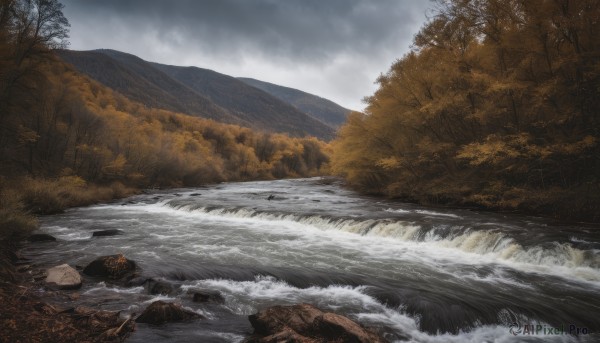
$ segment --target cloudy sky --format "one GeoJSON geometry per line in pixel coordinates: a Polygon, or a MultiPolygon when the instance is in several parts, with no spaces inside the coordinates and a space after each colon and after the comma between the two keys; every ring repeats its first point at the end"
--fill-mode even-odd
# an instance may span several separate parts
{"type": "Polygon", "coordinates": [[[65,15],[71,23],[70,48],[76,50],[110,48],[134,54],[146,60],[175,65],[191,65],[214,70],[228,75],[250,77],[303,90],[332,100],[348,108],[359,110],[363,108],[362,98],[372,94],[376,88],[374,82],[379,74],[388,70],[391,64],[409,50],[413,36],[424,22],[432,3],[425,0],[170,0],[63,0],[65,15]]]}

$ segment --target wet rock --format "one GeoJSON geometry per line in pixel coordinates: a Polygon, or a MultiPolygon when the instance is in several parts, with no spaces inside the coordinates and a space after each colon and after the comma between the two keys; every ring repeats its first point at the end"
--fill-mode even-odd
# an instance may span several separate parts
{"type": "Polygon", "coordinates": [[[126,286],[129,287],[136,287],[143,286],[149,281],[153,279],[146,277],[148,276],[137,276],[139,277],[135,277],[127,281],[126,286]]]}
{"type": "Polygon", "coordinates": [[[149,293],[153,295],[169,295],[173,293],[174,291],[174,287],[170,284],[166,282],[152,279],[148,279],[146,283],[147,287],[149,293]]]}
{"type": "Polygon", "coordinates": [[[50,285],[54,286],[60,289],[75,289],[81,287],[82,283],[81,277],[78,271],[71,267],[67,264],[63,264],[49,269],[47,271],[47,276],[45,282],[50,285]]]}
{"type": "Polygon", "coordinates": [[[292,330],[288,328],[286,328],[281,331],[269,336],[264,337],[254,341],[248,340],[246,342],[274,343],[279,343],[283,342],[290,343],[319,343],[320,341],[303,336],[292,330]]]}
{"type": "Polygon", "coordinates": [[[207,290],[202,290],[198,291],[195,291],[192,298],[194,302],[207,302],[224,303],[225,300],[221,293],[217,291],[207,290]]]}
{"type": "Polygon", "coordinates": [[[33,234],[29,236],[27,240],[30,242],[43,242],[56,241],[56,238],[48,234],[33,234]]]}
{"type": "Polygon", "coordinates": [[[105,230],[95,231],[92,233],[92,237],[93,237],[114,236],[123,234],[123,231],[118,229],[109,229],[105,230]]]}
{"type": "Polygon", "coordinates": [[[113,255],[100,257],[93,261],[84,268],[83,273],[90,276],[103,277],[113,279],[121,279],[127,276],[132,276],[136,269],[136,263],[126,258],[121,254],[117,255],[113,255]]]}
{"type": "Polygon", "coordinates": [[[192,193],[188,196],[199,196],[202,194],[200,193],[192,193]]]}
{"type": "Polygon", "coordinates": [[[136,320],[136,322],[153,324],[157,325],[169,322],[174,322],[191,320],[197,318],[204,318],[198,314],[183,308],[179,305],[162,301],[155,301],[149,306],[143,312],[136,320]]]}
{"type": "Polygon", "coordinates": [[[291,306],[273,306],[248,317],[255,331],[253,335],[246,340],[247,343],[292,342],[305,343],[338,342],[375,343],[388,342],[378,335],[346,317],[334,313],[324,312],[308,303],[291,306]]]}
{"type": "Polygon", "coordinates": [[[16,271],[20,273],[23,273],[31,270],[32,269],[31,265],[27,264],[22,264],[24,265],[19,265],[16,267],[16,271]]]}

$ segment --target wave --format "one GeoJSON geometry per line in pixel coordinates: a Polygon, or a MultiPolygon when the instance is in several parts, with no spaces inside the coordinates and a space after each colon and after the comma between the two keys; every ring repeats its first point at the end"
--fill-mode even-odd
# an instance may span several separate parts
{"type": "Polygon", "coordinates": [[[366,236],[388,238],[403,241],[433,244],[441,248],[457,249],[464,252],[488,256],[519,263],[552,266],[560,266],[570,268],[585,267],[595,269],[600,269],[600,254],[592,250],[581,250],[573,247],[570,243],[553,242],[527,247],[520,244],[506,233],[495,229],[476,230],[470,227],[445,225],[427,227],[409,222],[389,219],[370,219],[362,220],[342,218],[330,218],[318,215],[299,216],[294,214],[274,213],[261,212],[245,208],[234,209],[180,206],[172,206],[167,203],[161,206],[184,212],[201,214],[224,219],[249,219],[273,222],[280,221],[296,223],[326,231],[338,231],[366,236]]]}
{"type": "MultiPolygon", "coordinates": [[[[297,288],[285,282],[269,276],[257,276],[253,281],[236,281],[225,279],[212,279],[198,280],[182,286],[183,290],[198,288],[218,290],[225,298],[225,306],[232,312],[238,315],[249,315],[265,307],[275,305],[291,305],[301,303],[310,303],[324,310],[343,314],[369,327],[375,327],[385,333],[387,339],[396,342],[403,342],[407,341],[435,343],[442,342],[481,342],[486,341],[509,342],[519,342],[523,338],[512,336],[509,332],[508,323],[501,310],[498,314],[498,325],[477,326],[467,331],[462,331],[457,334],[445,333],[430,333],[420,330],[420,318],[406,313],[402,307],[390,308],[369,294],[369,287],[361,286],[356,287],[337,285],[331,285],[327,287],[319,287],[297,288]]],[[[577,341],[575,337],[568,336],[548,337],[552,342],[572,342],[577,341]]]]}
{"type": "Polygon", "coordinates": [[[444,213],[428,210],[415,210],[399,209],[395,209],[389,208],[384,210],[385,211],[391,213],[406,214],[415,213],[424,215],[428,216],[441,217],[446,217],[451,218],[462,219],[462,217],[455,214],[448,213],[444,213]]]}
{"type": "Polygon", "coordinates": [[[548,242],[530,246],[523,246],[508,232],[490,226],[476,229],[471,227],[458,225],[421,225],[395,218],[375,219],[338,218],[319,215],[301,215],[289,213],[263,212],[245,208],[195,207],[191,205],[178,205],[164,201],[156,204],[137,204],[127,206],[129,210],[168,214],[183,218],[187,217],[191,220],[203,219],[223,222],[242,223],[251,228],[262,230],[267,226],[292,233],[305,234],[310,230],[317,230],[330,233],[357,235],[373,239],[384,239],[390,242],[400,242],[416,244],[418,249],[426,248],[428,253],[436,255],[441,251],[454,252],[463,254],[461,260],[467,263],[501,263],[517,269],[535,273],[550,274],[600,283],[600,251],[592,249],[579,249],[573,246],[571,242],[548,242]]]}

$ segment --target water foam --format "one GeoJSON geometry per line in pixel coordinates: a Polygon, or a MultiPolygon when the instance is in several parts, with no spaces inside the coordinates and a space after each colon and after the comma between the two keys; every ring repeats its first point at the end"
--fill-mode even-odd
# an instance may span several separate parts
{"type": "Polygon", "coordinates": [[[543,272],[548,267],[560,267],[564,273],[569,269],[575,269],[580,268],[579,275],[591,281],[600,281],[600,256],[597,252],[581,250],[573,247],[568,243],[554,243],[549,246],[539,246],[524,247],[505,233],[493,229],[481,230],[474,230],[462,227],[433,227],[427,228],[404,221],[395,221],[387,219],[372,219],[362,220],[338,218],[329,218],[317,215],[307,216],[300,216],[292,214],[272,213],[266,213],[244,208],[240,209],[231,209],[219,208],[215,209],[182,207],[170,207],[168,203],[160,206],[161,210],[206,216],[216,220],[248,220],[271,223],[283,223],[299,229],[314,228],[324,231],[335,231],[356,234],[369,237],[391,238],[396,240],[431,245],[435,247],[458,250],[466,253],[484,256],[487,262],[504,262],[514,264],[540,266],[536,271],[543,272]]]}
{"type": "MultiPolygon", "coordinates": [[[[317,235],[326,234],[339,243],[343,242],[356,245],[356,237],[369,238],[370,242],[363,241],[364,252],[380,256],[383,250],[391,254],[398,254],[394,249],[402,248],[428,255],[419,259],[430,258],[453,259],[457,262],[471,264],[500,264],[523,271],[553,275],[591,283],[600,287],[600,251],[575,249],[570,243],[554,243],[527,247],[520,244],[506,233],[494,227],[476,230],[469,227],[444,225],[427,227],[410,222],[396,219],[364,219],[328,217],[319,215],[299,215],[295,214],[262,212],[246,208],[226,208],[182,206],[173,205],[167,200],[154,204],[137,204],[114,207],[122,210],[136,212],[145,212],[177,216],[178,220],[187,220],[194,223],[199,219],[221,223],[242,224],[250,230],[265,230],[290,235],[294,238],[312,239],[317,235]],[[380,250],[368,249],[374,241],[380,250]],[[381,251],[382,240],[388,245],[381,251]]],[[[104,210],[109,206],[97,207],[104,210]]]]}
{"type": "MultiPolygon", "coordinates": [[[[411,316],[405,313],[402,308],[389,308],[368,294],[368,286],[352,286],[333,285],[326,287],[318,287],[298,288],[290,285],[285,282],[269,276],[258,276],[252,281],[236,281],[225,279],[216,279],[198,280],[182,286],[183,290],[198,288],[219,290],[226,300],[225,306],[232,312],[238,315],[248,315],[254,313],[263,308],[274,305],[289,305],[301,303],[310,303],[324,310],[345,314],[367,326],[383,328],[387,333],[391,328],[395,333],[396,337],[387,337],[393,341],[402,342],[408,341],[430,343],[453,342],[520,342],[523,337],[512,336],[509,331],[508,327],[503,325],[493,325],[479,326],[469,331],[464,331],[457,334],[430,334],[419,330],[419,318],[411,316]]],[[[543,338],[553,342],[572,342],[577,341],[574,336],[566,336],[554,337],[549,336],[543,338]]]]}

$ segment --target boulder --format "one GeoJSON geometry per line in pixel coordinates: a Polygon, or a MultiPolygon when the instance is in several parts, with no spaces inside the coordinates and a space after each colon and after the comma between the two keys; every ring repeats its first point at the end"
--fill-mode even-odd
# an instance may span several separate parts
{"type": "Polygon", "coordinates": [[[117,255],[113,255],[100,257],[93,261],[84,268],[83,273],[90,276],[103,277],[113,279],[121,279],[126,276],[130,276],[136,271],[136,263],[126,258],[121,254],[117,255]]]}
{"type": "Polygon", "coordinates": [[[71,267],[67,264],[63,264],[49,269],[47,271],[47,276],[45,282],[60,289],[75,289],[81,287],[82,283],[81,277],[78,271],[71,267]]]}
{"type": "Polygon", "coordinates": [[[195,291],[193,294],[193,298],[192,298],[194,302],[209,302],[224,303],[225,300],[221,293],[217,291],[207,290],[198,290],[200,291],[195,291]]]}
{"type": "Polygon", "coordinates": [[[56,241],[56,238],[48,234],[32,234],[26,239],[30,242],[43,242],[56,241]]]}
{"type": "Polygon", "coordinates": [[[372,331],[363,327],[359,324],[344,316],[329,312],[324,312],[308,303],[291,306],[278,306],[270,307],[248,317],[255,331],[253,335],[246,340],[247,343],[293,342],[304,343],[344,342],[367,343],[383,343],[387,341],[372,331]]]}
{"type": "Polygon", "coordinates": [[[197,318],[204,318],[197,313],[184,309],[179,305],[158,300],[154,302],[144,310],[144,311],[136,320],[135,322],[152,324],[157,325],[169,322],[174,322],[191,320],[197,318]]]}
{"type": "Polygon", "coordinates": [[[153,279],[146,276],[137,276],[127,280],[126,285],[128,287],[134,287],[145,286],[145,284],[151,280],[153,279]]]}
{"type": "Polygon", "coordinates": [[[146,283],[146,286],[150,294],[156,295],[160,294],[161,295],[169,295],[173,293],[174,289],[172,285],[166,282],[152,279],[148,279],[146,283]]]}
{"type": "Polygon", "coordinates": [[[106,229],[108,230],[103,230],[95,231],[92,233],[92,237],[96,237],[113,236],[119,235],[123,234],[123,231],[118,229],[106,229]]]}

